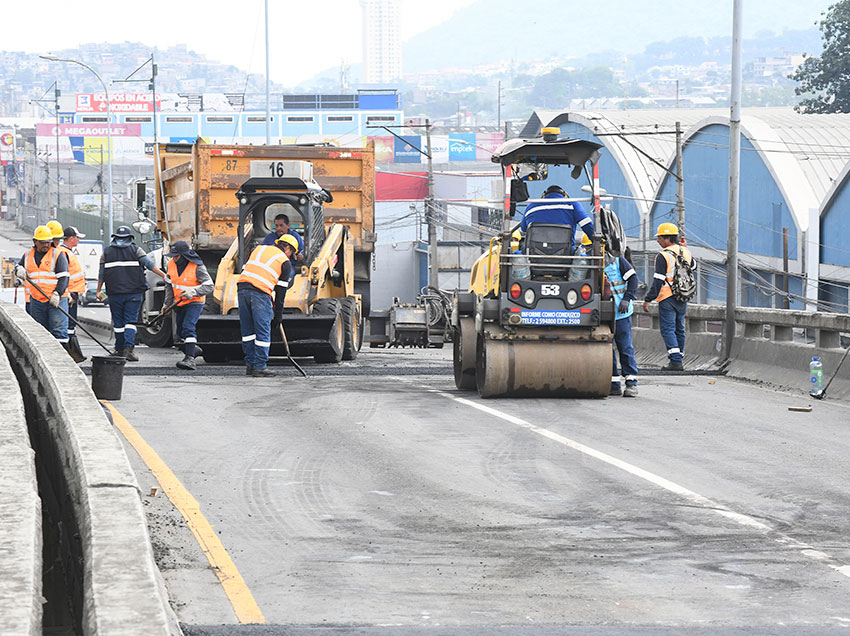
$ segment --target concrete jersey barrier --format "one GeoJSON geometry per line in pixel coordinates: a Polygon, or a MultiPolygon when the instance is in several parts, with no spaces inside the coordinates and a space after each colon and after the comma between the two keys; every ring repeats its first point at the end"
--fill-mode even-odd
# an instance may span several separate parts
{"type": "Polygon", "coordinates": [[[23,402],[19,386],[4,349],[0,347],[0,458],[0,571],[0,634],[34,636],[42,633],[42,522],[41,503],[38,491],[33,450],[30,445],[23,402]]]}
{"type": "Polygon", "coordinates": [[[85,376],[51,335],[27,315],[22,308],[0,302],[0,338],[30,384],[42,415],[42,435],[52,446],[54,461],[48,468],[62,472],[57,476],[67,489],[65,505],[69,507],[78,528],[82,560],[82,594],[81,621],[84,634],[102,636],[148,636],[174,634],[180,631],[170,609],[162,579],[155,564],[138,485],[120,440],[90,388],[85,376]]]}

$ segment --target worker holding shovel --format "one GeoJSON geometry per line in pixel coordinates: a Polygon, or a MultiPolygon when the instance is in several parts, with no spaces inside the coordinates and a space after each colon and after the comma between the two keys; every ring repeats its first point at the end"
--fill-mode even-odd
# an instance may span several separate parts
{"type": "Polygon", "coordinates": [[[184,358],[176,363],[177,367],[184,370],[196,370],[195,358],[197,341],[196,324],[205,304],[205,296],[214,292],[214,284],[201,258],[185,241],[178,241],[173,244],[167,257],[171,258],[166,268],[171,284],[166,286],[165,307],[176,303],[175,309],[177,336],[184,344],[184,358]]]}

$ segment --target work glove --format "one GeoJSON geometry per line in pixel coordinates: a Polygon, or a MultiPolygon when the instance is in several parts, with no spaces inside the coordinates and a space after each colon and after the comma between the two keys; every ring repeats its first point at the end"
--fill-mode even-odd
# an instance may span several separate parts
{"type": "Polygon", "coordinates": [[[28,274],[27,270],[24,266],[20,265],[16,265],[14,269],[14,273],[16,277],[22,280],[26,280],[28,278],[28,274]]]}
{"type": "Polygon", "coordinates": [[[624,299],[620,301],[618,308],[618,312],[622,314],[622,313],[626,313],[629,310],[630,302],[629,300],[624,299]]]}
{"type": "Polygon", "coordinates": [[[183,295],[186,299],[190,299],[195,298],[198,294],[196,289],[194,288],[189,288],[191,289],[183,290],[183,295]]]}
{"type": "Polygon", "coordinates": [[[170,277],[166,274],[164,276],[163,274],[163,279],[168,285],[172,284],[172,281],[170,277]]]}
{"type": "Polygon", "coordinates": [[[277,310],[274,314],[272,322],[272,328],[276,330],[277,330],[280,325],[282,321],[282,312],[277,312],[277,310]]]}
{"type": "Polygon", "coordinates": [[[50,305],[56,308],[60,307],[60,302],[61,298],[58,292],[54,291],[51,296],[49,300],[50,305]]]}

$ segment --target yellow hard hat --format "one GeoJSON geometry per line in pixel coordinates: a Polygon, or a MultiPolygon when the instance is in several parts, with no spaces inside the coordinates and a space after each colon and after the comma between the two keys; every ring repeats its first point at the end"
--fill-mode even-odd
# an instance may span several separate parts
{"type": "Polygon", "coordinates": [[[53,237],[53,233],[51,229],[46,225],[42,225],[35,228],[33,238],[38,241],[52,241],[53,237]]]}
{"type": "Polygon", "coordinates": [[[52,234],[52,238],[64,238],[64,233],[63,226],[56,220],[52,220],[47,223],[46,227],[50,230],[52,234]]]}
{"type": "Polygon", "coordinates": [[[591,245],[592,242],[590,238],[585,234],[584,234],[581,242],[583,246],[587,246],[591,245]]]}
{"type": "Polygon", "coordinates": [[[293,248],[293,252],[295,255],[298,251],[298,243],[297,239],[290,234],[285,234],[274,241],[278,246],[282,247],[284,243],[289,245],[293,248]]]}
{"type": "Polygon", "coordinates": [[[522,238],[522,232],[518,229],[512,233],[512,239],[516,241],[520,241],[522,238]]]}
{"type": "Polygon", "coordinates": [[[656,237],[663,236],[679,235],[678,227],[674,224],[669,222],[665,222],[660,224],[657,229],[656,237]]]}

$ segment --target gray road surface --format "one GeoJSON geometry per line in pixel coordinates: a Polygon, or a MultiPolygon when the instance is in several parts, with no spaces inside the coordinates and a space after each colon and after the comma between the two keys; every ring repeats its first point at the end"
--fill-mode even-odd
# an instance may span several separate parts
{"type": "MultiPolygon", "coordinates": [[[[644,377],[639,399],[573,400],[483,400],[456,391],[449,374],[450,351],[369,350],[331,376],[309,362],[306,381],[284,366],[277,379],[247,379],[238,367],[176,371],[177,351],[138,349],[143,361],[130,367],[118,408],[195,497],[243,576],[269,626],[239,626],[225,594],[194,539],[165,497],[145,497],[155,549],[176,609],[189,634],[362,634],[615,634],[744,633],[821,634],[850,628],[850,523],[847,512],[850,489],[850,408],[830,401],[815,402],[811,413],[789,413],[788,406],[810,404],[803,394],[786,394],[718,377],[644,377]]],[[[157,484],[131,449],[143,491],[157,484]]]]}

